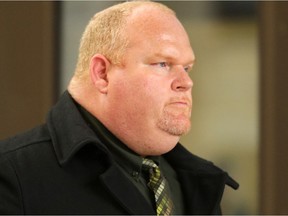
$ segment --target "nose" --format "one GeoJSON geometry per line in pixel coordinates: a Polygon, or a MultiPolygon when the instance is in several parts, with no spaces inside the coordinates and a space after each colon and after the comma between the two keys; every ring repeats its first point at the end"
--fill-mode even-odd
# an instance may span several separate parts
{"type": "Polygon", "coordinates": [[[176,74],[174,79],[171,85],[172,90],[177,91],[186,91],[191,90],[191,89],[193,86],[193,82],[191,78],[190,78],[188,73],[185,71],[183,67],[181,68],[177,68],[179,69],[175,70],[175,74],[176,74]]]}

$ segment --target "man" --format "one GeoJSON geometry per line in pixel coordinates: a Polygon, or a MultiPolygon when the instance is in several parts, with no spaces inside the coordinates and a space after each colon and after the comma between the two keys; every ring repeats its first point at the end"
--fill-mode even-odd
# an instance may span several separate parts
{"type": "Polygon", "coordinates": [[[188,74],[196,60],[185,30],[172,11],[159,3],[147,2],[126,2],[107,9],[95,15],[88,25],[82,37],[77,68],[67,90],[48,116],[47,123],[28,132],[0,143],[0,213],[5,214],[153,214],[161,215],[178,214],[220,214],[220,203],[225,183],[236,189],[239,185],[223,171],[211,163],[191,154],[178,143],[180,136],[189,131],[192,102],[191,91],[193,83],[188,74]]]}

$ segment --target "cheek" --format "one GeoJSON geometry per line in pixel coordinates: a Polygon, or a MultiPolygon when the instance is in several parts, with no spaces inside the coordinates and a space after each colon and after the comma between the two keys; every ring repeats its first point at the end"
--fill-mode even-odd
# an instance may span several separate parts
{"type": "Polygon", "coordinates": [[[161,86],[161,83],[154,79],[143,79],[139,81],[138,79],[133,85],[134,87],[134,91],[132,93],[132,97],[141,104],[147,109],[151,109],[154,107],[160,106],[165,97],[164,89],[165,88],[161,86]]]}
{"type": "Polygon", "coordinates": [[[119,105],[116,106],[124,112],[128,112],[132,115],[138,116],[151,115],[157,115],[162,110],[165,99],[164,87],[160,85],[160,83],[158,80],[140,77],[132,79],[134,78],[127,79],[114,83],[113,97],[115,102],[119,105]]]}

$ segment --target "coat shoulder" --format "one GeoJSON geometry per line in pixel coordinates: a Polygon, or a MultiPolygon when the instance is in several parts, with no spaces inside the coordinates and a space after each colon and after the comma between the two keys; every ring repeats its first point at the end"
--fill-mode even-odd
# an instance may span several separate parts
{"type": "Polygon", "coordinates": [[[24,132],[0,141],[0,156],[7,155],[13,152],[15,152],[20,151],[32,145],[50,141],[51,139],[47,129],[46,125],[41,125],[39,126],[34,128],[29,130],[29,131],[24,132]]]}

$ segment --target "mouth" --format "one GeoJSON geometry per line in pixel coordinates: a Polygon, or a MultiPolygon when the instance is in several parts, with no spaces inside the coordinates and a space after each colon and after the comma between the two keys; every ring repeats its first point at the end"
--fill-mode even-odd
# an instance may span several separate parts
{"type": "Polygon", "coordinates": [[[190,108],[192,104],[191,101],[191,100],[184,98],[186,99],[179,99],[173,100],[168,104],[177,106],[182,107],[188,107],[190,108]]]}
{"type": "Polygon", "coordinates": [[[178,102],[169,103],[171,104],[169,105],[175,106],[181,108],[181,107],[185,108],[190,107],[189,104],[190,103],[180,101],[178,102]]]}
{"type": "Polygon", "coordinates": [[[190,103],[186,101],[176,101],[172,103],[174,104],[178,104],[189,105],[190,103]]]}

